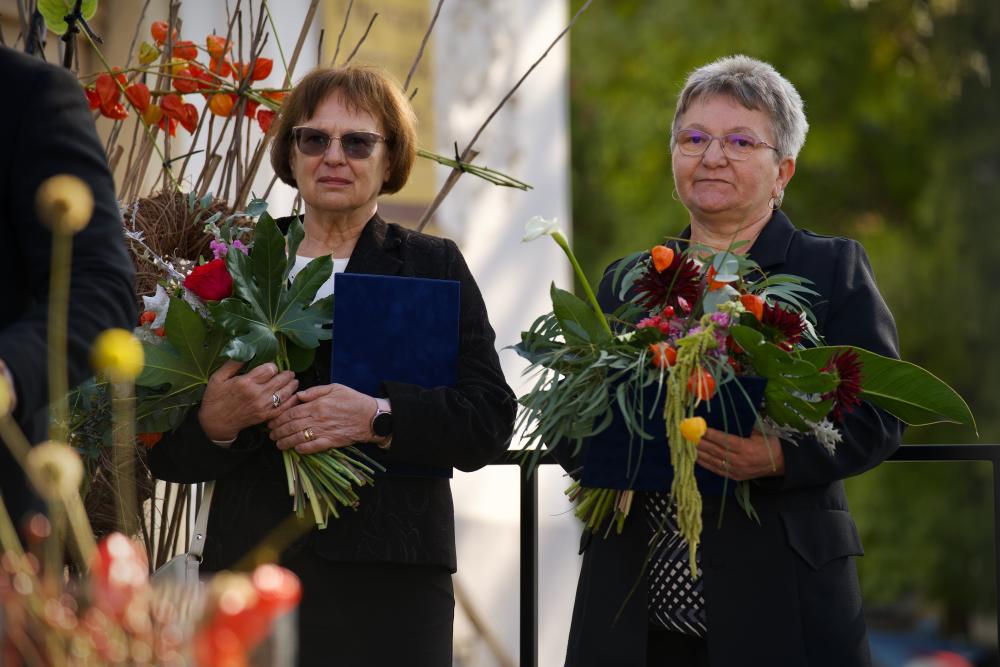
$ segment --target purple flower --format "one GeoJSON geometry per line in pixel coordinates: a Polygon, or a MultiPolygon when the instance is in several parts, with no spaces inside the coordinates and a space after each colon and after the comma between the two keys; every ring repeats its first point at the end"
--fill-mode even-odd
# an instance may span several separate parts
{"type": "Polygon", "coordinates": [[[232,248],[240,250],[247,256],[249,251],[247,246],[243,244],[240,240],[235,240],[232,244],[232,248]]]}
{"type": "Polygon", "coordinates": [[[210,247],[213,252],[214,259],[219,259],[226,256],[228,250],[228,246],[224,242],[216,240],[211,240],[210,247]]]}
{"type": "Polygon", "coordinates": [[[730,323],[730,317],[728,313],[722,312],[714,312],[709,316],[711,321],[715,323],[718,326],[724,328],[729,327],[730,323]]]}

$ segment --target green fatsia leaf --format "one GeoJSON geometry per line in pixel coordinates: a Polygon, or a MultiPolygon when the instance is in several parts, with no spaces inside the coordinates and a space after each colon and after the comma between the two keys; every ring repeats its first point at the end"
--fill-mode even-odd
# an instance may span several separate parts
{"type": "Polygon", "coordinates": [[[199,386],[187,391],[166,396],[158,394],[153,394],[144,398],[140,395],[136,411],[136,432],[165,432],[172,431],[181,423],[187,410],[199,403],[204,392],[204,386],[199,386]]]}
{"type": "MultiPolygon", "coordinates": [[[[67,31],[68,27],[64,17],[72,11],[76,0],[38,0],[37,9],[41,14],[48,29],[54,33],[61,35],[67,31]]],[[[98,0],[83,0],[81,7],[81,13],[84,19],[89,21],[96,13],[98,0]]]]}
{"type": "Polygon", "coordinates": [[[975,420],[967,404],[961,396],[947,384],[928,371],[912,363],[883,356],[863,349],[846,346],[831,346],[808,349],[802,352],[802,356],[821,366],[826,364],[834,353],[851,349],[858,353],[862,366],[862,391],[858,397],[885,410],[910,425],[924,425],[943,422],[955,423],[976,428],[975,420]]]}
{"type": "Polygon", "coordinates": [[[207,384],[209,377],[225,360],[222,356],[222,349],[227,337],[219,326],[209,332],[205,322],[188,304],[178,297],[172,297],[165,322],[166,341],[156,345],[144,343],[145,364],[142,372],[136,381],[137,385],[150,388],[167,387],[164,397],[176,396],[207,384]]]}
{"type": "Polygon", "coordinates": [[[607,339],[608,335],[593,309],[584,301],[570,292],[558,288],[552,283],[550,290],[554,313],[561,326],[566,342],[570,344],[582,344],[595,343],[607,339]]]}
{"type": "Polygon", "coordinates": [[[265,213],[257,223],[253,246],[248,257],[241,252],[227,253],[227,265],[234,282],[234,295],[212,306],[213,317],[233,337],[225,349],[225,356],[250,363],[252,367],[287,355],[291,368],[300,368],[308,357],[287,344],[306,349],[316,348],[320,341],[330,339],[331,333],[328,326],[332,318],[332,296],[312,303],[318,290],[331,276],[333,263],[329,255],[313,259],[289,286],[287,277],[294,265],[296,251],[303,238],[303,230],[300,221],[293,221],[289,229],[286,249],[286,240],[271,217],[265,213]]]}

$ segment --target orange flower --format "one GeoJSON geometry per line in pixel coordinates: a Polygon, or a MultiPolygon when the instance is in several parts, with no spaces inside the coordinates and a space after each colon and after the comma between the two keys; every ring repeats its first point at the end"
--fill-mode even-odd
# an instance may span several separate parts
{"type": "Polygon", "coordinates": [[[141,315],[139,321],[140,325],[144,325],[152,323],[156,318],[156,314],[154,311],[146,310],[141,315]]]}
{"type": "Polygon", "coordinates": [[[120,93],[120,89],[112,76],[106,72],[103,72],[97,76],[94,84],[99,100],[99,106],[103,107],[112,105],[119,100],[120,93]]]}
{"type": "Polygon", "coordinates": [[[182,93],[189,93],[197,91],[199,87],[199,82],[193,79],[192,74],[189,68],[185,67],[180,72],[174,72],[174,76],[172,80],[172,84],[175,89],[182,93]]]}
{"type": "Polygon", "coordinates": [[[183,41],[175,42],[172,56],[186,60],[193,60],[197,58],[198,54],[197,47],[192,41],[185,40],[183,41]]]}
{"type": "Polygon", "coordinates": [[[267,133],[276,115],[275,112],[267,109],[260,109],[257,115],[257,119],[261,129],[265,133],[267,133]]]}
{"type": "Polygon", "coordinates": [[[672,263],[675,255],[673,249],[663,245],[657,245],[652,248],[651,253],[654,266],[658,272],[662,272],[668,268],[672,263]]]}
{"type": "Polygon", "coordinates": [[[158,122],[159,127],[169,134],[171,137],[176,136],[177,119],[163,115],[158,122]]]}
{"type": "Polygon", "coordinates": [[[165,327],[159,327],[153,331],[158,337],[165,337],[165,327]]]}
{"type": "Polygon", "coordinates": [[[217,93],[211,96],[208,106],[210,111],[217,116],[227,117],[231,115],[235,101],[236,96],[231,94],[221,93],[217,93]]]}
{"type": "Polygon", "coordinates": [[[702,368],[698,368],[693,372],[688,381],[687,386],[688,392],[695,395],[698,400],[710,400],[715,393],[716,387],[714,378],[711,374],[702,368]]]}
{"type": "Polygon", "coordinates": [[[140,113],[144,112],[149,107],[151,100],[150,92],[146,84],[139,82],[128,86],[125,90],[125,95],[129,101],[140,113]]]}
{"type": "Polygon", "coordinates": [[[184,104],[183,109],[182,116],[178,119],[181,124],[189,133],[193,133],[197,126],[199,118],[197,108],[191,104],[184,104]]]}
{"type": "Polygon", "coordinates": [[[240,81],[246,78],[251,72],[251,68],[249,64],[247,64],[237,61],[231,64],[232,69],[231,73],[233,80],[240,81]]]}
{"type": "Polygon", "coordinates": [[[232,65],[228,58],[220,59],[214,57],[210,59],[209,67],[209,71],[221,77],[228,77],[232,72],[232,65]]]}
{"type": "Polygon", "coordinates": [[[654,367],[661,368],[673,366],[676,362],[676,358],[677,354],[675,349],[665,342],[662,342],[649,345],[649,351],[651,355],[651,362],[654,367]]]}
{"type": "MultiPolygon", "coordinates": [[[[154,21],[151,26],[151,35],[157,45],[163,45],[167,40],[168,23],[164,21],[154,21]]],[[[176,40],[177,36],[177,31],[175,28],[172,32],[173,39],[176,40]]]]}
{"type": "Polygon", "coordinates": [[[222,35],[213,35],[206,36],[206,48],[209,54],[212,59],[220,59],[224,57],[229,48],[227,41],[222,35]]]}
{"type": "Polygon", "coordinates": [[[257,81],[267,78],[271,73],[273,66],[273,60],[269,58],[264,58],[260,57],[254,61],[250,80],[257,81]]]}
{"type": "Polygon", "coordinates": [[[183,109],[184,103],[178,95],[174,94],[167,94],[161,99],[160,104],[163,112],[166,116],[175,120],[179,120],[183,114],[183,109]]]}
{"type": "Polygon", "coordinates": [[[740,301],[747,311],[751,313],[756,317],[758,321],[762,319],[764,303],[762,298],[760,296],[753,294],[744,294],[740,296],[740,301]]]}

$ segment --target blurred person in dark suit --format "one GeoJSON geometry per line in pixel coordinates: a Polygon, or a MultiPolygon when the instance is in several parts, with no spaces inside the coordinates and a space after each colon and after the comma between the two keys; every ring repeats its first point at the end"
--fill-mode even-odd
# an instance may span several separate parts
{"type": "MultiPolygon", "coordinates": [[[[51,232],[39,221],[35,208],[36,191],[45,180],[57,174],[70,174],[83,180],[93,192],[94,208],[91,223],[74,237],[69,302],[67,357],[70,387],[90,376],[89,355],[92,342],[101,331],[113,327],[132,328],[137,314],[133,292],[134,270],[124,244],[121,220],[110,169],[80,84],[70,72],[6,47],[0,47],[0,70],[3,74],[6,103],[0,106],[0,254],[0,286],[4,293],[0,303],[0,380],[9,384],[13,398],[13,417],[32,444],[45,439],[47,430],[48,378],[47,371],[47,306],[51,257],[51,232]]],[[[22,472],[5,444],[0,447],[0,493],[14,523],[19,525],[30,512],[44,510],[44,505],[31,491],[22,472]]]]}

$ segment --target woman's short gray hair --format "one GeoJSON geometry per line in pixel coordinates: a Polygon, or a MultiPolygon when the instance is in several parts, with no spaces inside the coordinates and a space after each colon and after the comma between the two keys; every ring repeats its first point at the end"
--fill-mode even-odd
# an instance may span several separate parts
{"type": "Polygon", "coordinates": [[[674,144],[673,135],[680,129],[678,125],[680,118],[688,109],[693,102],[701,98],[717,95],[728,96],[747,108],[764,112],[771,118],[778,156],[796,158],[804,143],[808,126],[801,97],[793,85],[768,63],[741,54],[720,59],[696,69],[689,75],[679,98],[672,125],[671,149],[674,144]]]}

